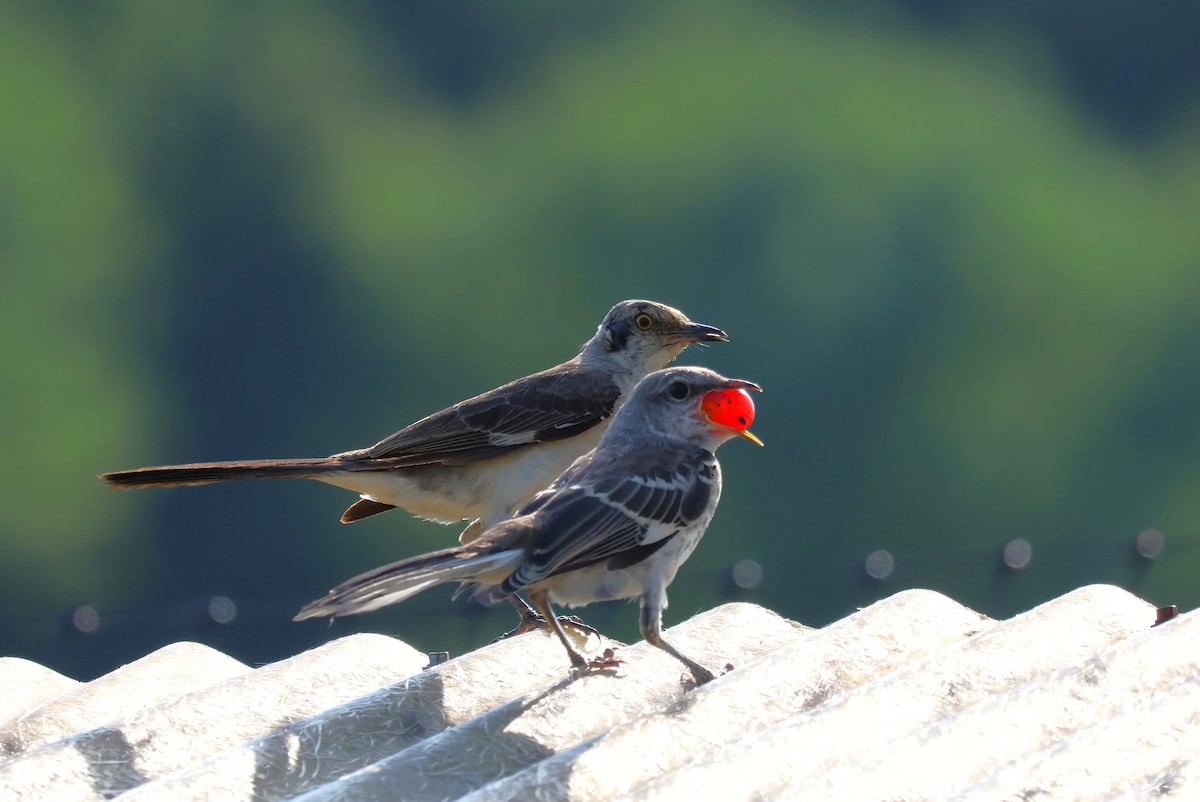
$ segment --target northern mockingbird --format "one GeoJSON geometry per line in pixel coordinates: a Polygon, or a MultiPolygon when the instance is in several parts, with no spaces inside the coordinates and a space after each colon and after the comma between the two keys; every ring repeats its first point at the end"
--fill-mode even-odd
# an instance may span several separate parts
{"type": "Polygon", "coordinates": [[[665,367],[692,343],[729,341],[719,328],[691,322],[681,311],[662,304],[643,300],[626,300],[614,306],[577,356],[550,369],[524,377],[435,413],[366,448],[315,459],[281,459],[216,462],[142,468],[101,474],[112,488],[195,485],[238,479],[309,478],[354,491],[362,497],[341,515],[346,524],[398,507],[422,518],[448,524],[462,519],[475,521],[459,538],[464,542],[509,514],[545,487],[582,454],[595,447],[615,410],[644,375],[665,367]]]}
{"type": "MultiPolygon", "coordinates": [[[[592,337],[574,358],[544,371],[521,378],[419,420],[370,447],[314,459],[247,460],[150,467],[101,474],[111,487],[119,489],[158,486],[198,485],[237,479],[309,478],[354,491],[361,497],[341,515],[346,524],[398,507],[418,517],[447,524],[460,520],[472,521],[458,538],[465,543],[530,499],[581,455],[595,447],[613,414],[642,377],[664,367],[693,343],[729,341],[722,329],[690,321],[680,310],[648,300],[625,300],[611,308],[592,337]]],[[[518,598],[511,599],[523,622],[515,633],[538,621],[536,614],[518,598]]]]}
{"type": "Polygon", "coordinates": [[[637,385],[594,450],[579,458],[557,479],[509,518],[484,531],[478,538],[460,546],[404,560],[354,577],[300,610],[295,620],[362,613],[398,602],[436,584],[458,581],[479,602],[492,604],[525,590],[568,651],[573,679],[591,669],[610,667],[618,662],[607,656],[589,661],[574,648],[553,613],[552,602],[578,607],[596,601],[641,597],[640,628],[645,640],[684,662],[699,684],[713,679],[713,673],[678,651],[661,637],[661,614],[667,605],[666,588],[703,535],[716,510],[721,488],[721,471],[713,453],[724,442],[737,435],[762,445],[747,429],[755,412],[747,391],[760,389],[751,382],[726,378],[704,368],[678,367],[653,372],[637,385]]]}

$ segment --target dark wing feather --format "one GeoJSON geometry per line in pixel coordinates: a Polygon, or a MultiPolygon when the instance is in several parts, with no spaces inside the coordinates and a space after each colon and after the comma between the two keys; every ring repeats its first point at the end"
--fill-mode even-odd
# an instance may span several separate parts
{"type": "Polygon", "coordinates": [[[582,433],[610,417],[619,399],[620,390],[607,374],[570,363],[519,380],[458,404],[421,420],[366,449],[340,456],[350,461],[386,461],[388,467],[432,463],[455,464],[493,458],[534,443],[562,439],[582,433]]]}
{"type": "Polygon", "coordinates": [[[712,454],[700,448],[675,446],[667,448],[649,447],[645,453],[653,451],[653,461],[642,471],[630,472],[630,466],[644,462],[625,453],[603,463],[578,463],[549,489],[529,503],[519,515],[525,514],[537,532],[528,556],[501,587],[509,594],[547,577],[606,561],[617,567],[626,567],[652,554],[681,529],[695,522],[706,508],[715,487],[716,461],[712,454]]]}
{"type": "Polygon", "coordinates": [[[611,570],[621,570],[632,566],[648,558],[672,540],[674,534],[659,540],[629,549],[608,560],[607,568],[611,570]]]}

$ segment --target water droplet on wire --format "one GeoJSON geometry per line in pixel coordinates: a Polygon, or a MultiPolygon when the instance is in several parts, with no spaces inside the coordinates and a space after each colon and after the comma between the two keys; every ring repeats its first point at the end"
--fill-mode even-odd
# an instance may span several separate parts
{"type": "Polygon", "coordinates": [[[893,572],[895,568],[895,558],[887,549],[878,549],[869,553],[864,562],[864,569],[869,577],[878,581],[882,581],[888,578],[893,572]]]}
{"type": "Polygon", "coordinates": [[[207,605],[207,615],[212,622],[223,625],[232,623],[236,619],[237,613],[237,607],[235,602],[230,597],[219,595],[211,598],[207,605]]]}
{"type": "Polygon", "coordinates": [[[739,587],[745,589],[751,589],[760,584],[763,578],[763,568],[757,561],[750,559],[742,559],[731,568],[731,576],[734,583],[739,587]]]}
{"type": "Polygon", "coordinates": [[[1165,546],[1165,539],[1163,535],[1159,530],[1153,529],[1146,529],[1137,536],[1135,545],[1138,555],[1147,560],[1153,560],[1160,556],[1165,546]]]}
{"type": "Polygon", "coordinates": [[[1025,539],[1019,538],[1011,541],[1005,545],[1002,557],[1005,566],[1014,570],[1022,570],[1030,564],[1033,552],[1031,544],[1025,539]]]}
{"type": "Polygon", "coordinates": [[[90,634],[95,632],[99,628],[101,621],[100,617],[96,609],[89,605],[82,605],[75,608],[71,611],[71,626],[78,632],[84,634],[90,634]]]}

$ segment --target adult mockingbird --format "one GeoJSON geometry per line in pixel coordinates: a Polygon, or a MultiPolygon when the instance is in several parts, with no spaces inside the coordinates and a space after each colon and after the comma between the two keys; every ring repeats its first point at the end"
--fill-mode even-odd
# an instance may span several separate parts
{"type": "Polygon", "coordinates": [[[362,497],[342,514],[342,523],[350,523],[399,506],[420,518],[446,523],[465,519],[476,521],[462,535],[463,542],[504,518],[556,478],[572,461],[595,446],[613,414],[640,378],[668,364],[692,343],[729,341],[719,328],[691,322],[681,311],[662,304],[643,300],[625,300],[612,308],[577,356],[552,368],[524,377],[435,413],[366,448],[315,459],[246,460],[149,467],[101,474],[111,487],[120,489],[154,486],[197,485],[236,479],[310,478],[357,492],[362,497]]]}
{"type": "MultiPolygon", "coordinates": [[[[195,485],[238,479],[310,478],[357,492],[361,497],[342,514],[341,522],[350,523],[398,507],[418,517],[442,523],[472,520],[459,537],[465,543],[524,503],[549,484],[578,457],[596,446],[612,415],[642,377],[667,365],[692,343],[729,341],[722,329],[690,321],[681,311],[650,300],[626,300],[614,306],[576,357],[554,367],[514,381],[419,420],[370,447],[314,459],[246,460],[149,467],[101,474],[112,488],[195,485]]],[[[536,614],[518,598],[511,599],[523,622],[514,633],[538,621],[536,614]]]]}
{"type": "Polygon", "coordinates": [[[596,448],[574,462],[568,470],[509,518],[484,531],[478,538],[463,545],[397,562],[352,578],[302,609],[295,620],[356,614],[396,603],[438,583],[458,582],[482,603],[494,603],[524,590],[553,628],[570,656],[572,677],[617,663],[609,656],[588,660],[573,647],[553,613],[551,602],[578,607],[595,601],[641,597],[640,627],[643,638],[685,663],[699,684],[714,679],[712,672],[679,652],[661,637],[661,614],[667,605],[666,588],[703,535],[717,507],[721,488],[721,471],[713,452],[725,441],[739,435],[762,445],[747,429],[753,418],[753,405],[746,391],[760,389],[751,382],[726,378],[704,368],[678,367],[654,372],[641,381],[617,413],[596,448]]]}

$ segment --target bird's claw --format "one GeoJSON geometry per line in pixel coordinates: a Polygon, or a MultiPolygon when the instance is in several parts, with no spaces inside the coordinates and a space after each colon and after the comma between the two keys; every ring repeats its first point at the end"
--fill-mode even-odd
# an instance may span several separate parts
{"type": "Polygon", "coordinates": [[[546,626],[546,619],[536,613],[532,615],[522,615],[516,627],[509,631],[504,633],[496,638],[491,642],[495,643],[546,626]]]}
{"type": "Polygon", "coordinates": [[[681,684],[697,687],[707,683],[720,676],[723,676],[734,670],[735,666],[731,663],[726,663],[722,671],[718,674],[714,674],[710,671],[701,667],[693,668],[689,667],[688,671],[682,674],[680,678],[681,684]]]}
{"type": "Polygon", "coordinates": [[[624,664],[624,661],[616,657],[615,650],[610,647],[604,649],[600,656],[591,658],[580,664],[573,666],[570,679],[574,680],[589,674],[614,669],[624,664]]]}
{"type": "MultiPolygon", "coordinates": [[[[577,616],[573,615],[567,616],[558,616],[557,619],[560,625],[566,627],[571,627],[581,634],[585,639],[593,635],[598,637],[602,637],[600,631],[585,622],[577,616]]],[[[542,622],[544,625],[544,618],[542,622]]]]}
{"type": "MultiPolygon", "coordinates": [[[[496,638],[493,643],[513,637],[537,629],[547,627],[547,622],[544,616],[531,611],[531,614],[523,614],[517,626],[513,629],[496,638]]],[[[585,640],[593,635],[600,637],[601,633],[595,628],[582,621],[579,617],[572,615],[570,616],[558,616],[557,621],[561,626],[573,629],[579,633],[585,640]]]]}
{"type": "Polygon", "coordinates": [[[616,657],[615,649],[609,647],[604,649],[599,657],[591,658],[588,662],[588,668],[592,670],[603,670],[618,667],[626,662],[616,657]]]}

